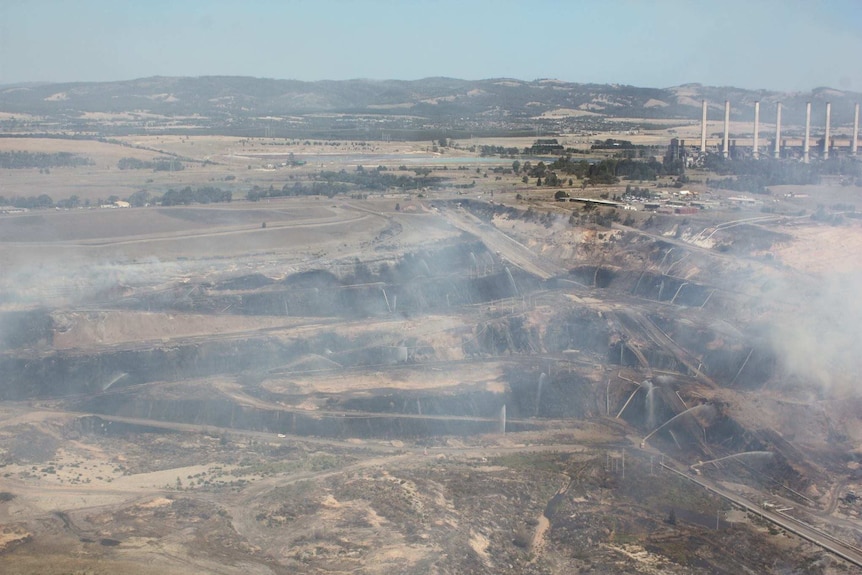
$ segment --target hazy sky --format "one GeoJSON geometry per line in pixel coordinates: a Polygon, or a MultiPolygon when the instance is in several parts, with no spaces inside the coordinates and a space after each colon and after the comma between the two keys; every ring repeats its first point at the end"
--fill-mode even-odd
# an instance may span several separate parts
{"type": "Polygon", "coordinates": [[[662,88],[692,82],[714,85],[803,91],[820,86],[862,91],[862,0],[652,0],[537,0],[519,2],[503,0],[341,0],[221,0],[0,0],[0,84],[34,81],[103,81],[155,76],[240,75],[307,80],[360,78],[399,79],[445,76],[467,79],[510,77],[527,80],[550,77],[573,82],[618,83],[662,88]]]}

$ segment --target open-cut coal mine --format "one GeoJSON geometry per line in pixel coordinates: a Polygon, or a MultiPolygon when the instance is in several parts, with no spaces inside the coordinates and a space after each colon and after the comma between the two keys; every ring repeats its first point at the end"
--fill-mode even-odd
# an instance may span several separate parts
{"type": "MultiPolygon", "coordinates": [[[[862,226],[845,199],[860,188],[836,184],[797,194],[773,192],[767,210],[733,202],[731,191],[689,182],[702,207],[676,211],[681,192],[662,191],[661,209],[621,200],[625,185],[582,186],[595,201],[568,202],[553,190],[526,186],[509,158],[496,161],[499,177],[476,183],[475,152],[453,148],[470,168],[428,164],[436,179],[424,189],[266,197],[262,182],[253,201],[9,213],[0,216],[8,231],[0,245],[0,455],[0,565],[4,573],[412,573],[852,573],[862,568],[862,420],[859,275],[852,260],[862,245],[862,226]]],[[[200,136],[196,147],[217,161],[211,173],[248,172],[266,183],[280,170],[297,179],[316,177],[310,165],[247,167],[274,139],[244,139],[243,154],[200,136]]],[[[423,151],[389,141],[379,157],[381,174],[423,151]]],[[[195,154],[180,137],[170,145],[195,154]]]]}

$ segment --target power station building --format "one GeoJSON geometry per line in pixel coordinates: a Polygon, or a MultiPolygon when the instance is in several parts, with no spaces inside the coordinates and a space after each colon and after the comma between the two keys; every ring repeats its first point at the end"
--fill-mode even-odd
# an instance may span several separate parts
{"type": "Polygon", "coordinates": [[[858,157],[858,146],[860,105],[856,103],[854,109],[852,132],[848,135],[835,136],[832,131],[832,102],[825,102],[825,121],[822,134],[813,135],[811,129],[812,105],[810,101],[806,104],[804,136],[797,131],[785,133],[782,130],[782,102],[775,103],[775,115],[774,134],[772,138],[763,138],[760,130],[761,114],[761,102],[755,102],[753,108],[753,120],[751,131],[743,136],[731,133],[731,101],[725,100],[723,110],[723,131],[719,141],[709,142],[708,125],[708,101],[702,100],[700,149],[686,148],[685,141],[676,138],[672,139],[668,148],[667,157],[673,160],[697,159],[711,153],[720,153],[725,159],[744,158],[760,159],[765,157],[782,158],[796,158],[807,163],[814,157],[826,160],[836,153],[858,157]]]}

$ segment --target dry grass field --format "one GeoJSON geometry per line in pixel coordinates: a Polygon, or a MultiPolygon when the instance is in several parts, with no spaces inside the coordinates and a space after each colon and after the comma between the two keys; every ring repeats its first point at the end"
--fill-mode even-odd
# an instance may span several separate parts
{"type": "Polygon", "coordinates": [[[361,165],[371,169],[382,165],[393,171],[404,164],[410,169],[426,166],[438,171],[448,168],[445,175],[458,183],[471,181],[476,166],[511,165],[511,160],[478,160],[478,154],[447,148],[443,154],[433,152],[431,142],[315,142],[265,138],[247,139],[219,136],[141,136],[120,138],[114,143],[44,138],[16,138],[0,139],[0,151],[70,152],[90,158],[94,165],[51,169],[48,174],[35,169],[0,169],[0,195],[8,197],[48,195],[56,201],[76,195],[83,201],[97,202],[113,195],[123,199],[140,189],[159,195],[171,188],[212,186],[232,191],[235,199],[242,199],[253,186],[279,188],[311,173],[327,170],[352,170],[361,165]],[[116,165],[125,156],[145,161],[179,159],[186,166],[182,171],[120,170],[116,165]],[[290,153],[306,165],[292,168],[278,165],[289,160],[290,153]],[[456,171],[459,165],[470,166],[470,173],[456,171]]]}

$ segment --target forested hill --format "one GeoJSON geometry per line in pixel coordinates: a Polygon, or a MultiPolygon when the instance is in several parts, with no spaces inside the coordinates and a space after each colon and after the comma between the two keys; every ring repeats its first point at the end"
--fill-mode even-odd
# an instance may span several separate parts
{"type": "MultiPolygon", "coordinates": [[[[278,116],[320,113],[377,114],[453,119],[525,118],[546,115],[587,115],[642,118],[699,118],[702,98],[709,100],[711,118],[722,118],[724,99],[731,100],[733,119],[750,120],[754,102],[760,100],[763,121],[772,121],[775,102],[782,101],[786,122],[799,122],[803,116],[806,101],[812,101],[818,110],[827,100],[833,103],[833,123],[852,123],[853,104],[862,100],[862,95],[825,88],[804,92],[786,93],[703,86],[694,84],[662,89],[617,85],[579,84],[546,79],[531,81],[509,79],[463,80],[447,78],[429,78],[412,81],[358,79],[354,80],[308,82],[229,76],[209,77],[155,77],[119,82],[43,84],[0,86],[0,112],[67,116],[91,112],[146,112],[162,115],[197,115],[226,118],[273,115],[278,116]]],[[[824,123],[818,112],[813,119],[815,125],[824,123]]]]}

